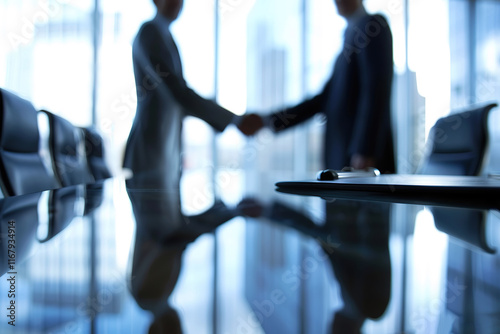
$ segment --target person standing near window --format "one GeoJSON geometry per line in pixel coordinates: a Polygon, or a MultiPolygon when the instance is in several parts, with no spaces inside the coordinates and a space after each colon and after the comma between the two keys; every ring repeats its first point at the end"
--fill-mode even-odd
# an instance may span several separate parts
{"type": "Polygon", "coordinates": [[[142,188],[167,189],[178,191],[181,172],[181,143],[182,121],[185,116],[190,115],[202,119],[220,133],[232,122],[245,134],[249,134],[247,130],[249,124],[261,122],[258,117],[251,116],[247,119],[236,115],[215,103],[200,96],[189,87],[183,77],[182,64],[176,44],[170,31],[170,24],[178,18],[183,5],[183,0],[153,0],[157,10],[156,16],[150,21],[143,23],[133,43],[133,60],[138,102],[136,115],[127,142],[123,166],[134,173],[135,183],[139,182],[142,188]]]}

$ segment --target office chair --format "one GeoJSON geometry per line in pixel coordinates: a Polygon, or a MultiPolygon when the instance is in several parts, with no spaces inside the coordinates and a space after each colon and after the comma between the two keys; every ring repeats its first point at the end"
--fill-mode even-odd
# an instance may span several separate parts
{"type": "Polygon", "coordinates": [[[489,104],[485,106],[450,115],[439,119],[430,131],[429,138],[427,144],[427,151],[420,169],[420,174],[435,175],[479,175],[485,159],[486,152],[488,145],[488,135],[487,122],[489,111],[498,105],[494,104],[489,104]]]}
{"type": "Polygon", "coordinates": [[[31,103],[5,90],[0,88],[0,169],[1,189],[4,197],[19,195],[57,188],[60,186],[53,174],[52,168],[46,166],[43,161],[39,153],[40,137],[38,126],[37,113],[31,103]]]}
{"type": "Polygon", "coordinates": [[[88,166],[95,180],[100,180],[110,178],[111,174],[106,164],[104,156],[104,152],[103,141],[101,137],[94,128],[88,127],[86,128],[82,128],[84,135],[85,147],[85,151],[87,159],[88,166]]]}
{"type": "MultiPolygon", "coordinates": [[[[473,309],[484,307],[474,304],[476,287],[484,285],[480,278],[477,283],[473,273],[474,258],[496,253],[495,249],[488,244],[486,236],[487,212],[483,210],[454,209],[442,207],[430,207],[436,228],[465,244],[463,248],[454,243],[448,242],[446,282],[453,282],[453,287],[460,286],[467,287],[466,291],[458,293],[446,285],[446,310],[455,316],[453,325],[457,333],[476,332],[475,328],[479,321],[475,318],[473,309]],[[467,246],[471,246],[477,251],[473,252],[467,246]]],[[[497,104],[489,104],[484,106],[458,113],[439,119],[431,130],[428,143],[428,150],[420,170],[420,174],[479,176],[485,163],[488,146],[488,132],[487,121],[490,110],[494,108],[497,104]]],[[[495,293],[489,287],[489,293],[495,293]]]]}
{"type": "MultiPolygon", "coordinates": [[[[485,161],[488,144],[488,132],[487,121],[490,110],[497,106],[496,104],[489,104],[484,106],[447,116],[439,119],[431,130],[429,136],[427,152],[420,170],[420,174],[476,176],[480,175],[485,161]]],[[[491,248],[486,241],[486,211],[477,210],[453,209],[437,207],[431,207],[430,210],[433,214],[435,225],[437,229],[469,244],[478,247],[487,253],[494,253],[495,249],[491,248]]]]}
{"type": "Polygon", "coordinates": [[[88,167],[84,150],[83,133],[80,128],[75,127],[68,121],[63,118],[45,110],[39,111],[48,115],[50,129],[49,144],[52,162],[55,172],[56,177],[60,183],[64,186],[93,183],[94,179],[88,167]]]}

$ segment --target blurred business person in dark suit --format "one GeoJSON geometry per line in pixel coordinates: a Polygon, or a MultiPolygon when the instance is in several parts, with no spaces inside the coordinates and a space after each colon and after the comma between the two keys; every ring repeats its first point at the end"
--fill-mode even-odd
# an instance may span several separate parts
{"type": "Polygon", "coordinates": [[[183,77],[182,65],[178,50],[170,31],[170,24],[176,20],[182,8],[183,0],[153,0],[158,12],[155,17],[142,25],[133,43],[133,60],[138,102],[137,111],[127,143],[124,161],[124,167],[131,169],[134,174],[134,178],[139,178],[143,188],[177,189],[180,177],[181,159],[181,141],[182,121],[185,116],[190,115],[197,117],[205,121],[218,131],[222,131],[231,123],[235,123],[244,134],[247,126],[253,122],[259,123],[260,119],[251,117],[244,121],[234,114],[213,102],[202,97],[188,87],[183,77]],[[151,178],[151,172],[159,170],[165,173],[160,180],[157,173],[151,178]]]}
{"type": "Polygon", "coordinates": [[[331,76],[319,94],[297,105],[267,116],[268,126],[277,133],[305,121],[320,112],[327,117],[324,156],[325,168],[340,169],[347,166],[357,168],[376,167],[382,172],[395,172],[390,106],[393,71],[393,55],[392,34],[386,19],[380,15],[371,15],[367,13],[361,0],[334,0],[339,14],[347,20],[347,27],[345,31],[343,48],[337,58],[331,76]]]}
{"type": "MultiPolygon", "coordinates": [[[[391,123],[391,93],[393,74],[393,55],[392,34],[387,21],[380,15],[371,15],[366,12],[362,0],[334,0],[339,14],[347,20],[343,47],[335,62],[331,76],[319,94],[297,105],[265,116],[263,123],[277,133],[308,120],[316,114],[322,113],[327,117],[323,159],[325,167],[338,170],[348,166],[360,169],[374,167],[385,173],[395,173],[395,164],[391,123]]],[[[360,333],[366,318],[378,319],[385,310],[389,301],[391,282],[391,270],[388,244],[390,209],[388,204],[359,203],[354,201],[338,200],[326,205],[326,220],[323,229],[325,233],[335,236],[341,245],[362,251],[349,252],[339,251],[329,254],[333,270],[340,284],[344,306],[335,312],[330,329],[331,333],[360,333]]]]}

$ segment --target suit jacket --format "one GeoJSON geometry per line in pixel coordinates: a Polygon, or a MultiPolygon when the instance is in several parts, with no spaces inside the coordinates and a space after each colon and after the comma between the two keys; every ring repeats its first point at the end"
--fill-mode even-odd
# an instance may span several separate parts
{"type": "Polygon", "coordinates": [[[138,184],[145,188],[158,188],[178,191],[181,169],[181,143],[182,121],[187,114],[203,119],[215,129],[221,132],[232,120],[233,114],[215,103],[201,97],[188,87],[183,77],[181,63],[178,51],[169,29],[169,21],[158,14],[153,20],[143,24],[138,33],[133,44],[133,58],[134,70],[137,92],[137,111],[127,143],[123,166],[131,169],[138,184]],[[153,172],[161,170],[160,174],[153,172]]]}
{"type": "Polygon", "coordinates": [[[343,49],[335,62],[333,73],[320,94],[303,102],[298,105],[273,114],[271,118],[273,128],[278,131],[291,127],[304,121],[321,112],[325,114],[327,118],[325,141],[324,160],[326,168],[339,169],[349,165],[353,153],[375,158],[377,168],[382,172],[395,172],[391,125],[390,105],[393,68],[392,34],[386,20],[381,15],[365,15],[346,30],[343,49]]]}

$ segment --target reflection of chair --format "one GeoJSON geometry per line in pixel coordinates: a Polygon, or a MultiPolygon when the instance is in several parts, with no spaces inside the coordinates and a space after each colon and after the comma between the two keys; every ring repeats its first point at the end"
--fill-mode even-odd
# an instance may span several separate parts
{"type": "Polygon", "coordinates": [[[92,183],[94,179],[87,165],[84,149],[83,133],[80,129],[74,126],[68,121],[43,109],[42,111],[49,116],[50,132],[49,142],[52,160],[56,175],[62,185],[66,186],[87,183],[92,183]]]}
{"type": "Polygon", "coordinates": [[[47,204],[48,214],[47,227],[43,235],[38,235],[38,240],[41,242],[46,242],[62,231],[72,222],[75,217],[82,216],[83,212],[83,208],[79,208],[79,202],[83,200],[84,189],[83,185],[75,185],[49,191],[47,204]]]}
{"type": "MultiPolygon", "coordinates": [[[[428,143],[429,152],[425,159],[421,170],[421,174],[455,175],[476,176],[480,174],[485,160],[488,143],[488,132],[487,123],[489,111],[497,105],[491,104],[482,107],[455,114],[439,119],[431,130],[428,143]]],[[[486,242],[485,211],[477,210],[469,210],[432,207],[430,209],[434,217],[434,221],[437,229],[467,243],[478,247],[490,253],[495,252],[486,242]]]]}
{"type": "Polygon", "coordinates": [[[37,117],[37,113],[31,103],[7,91],[0,89],[0,171],[2,183],[2,191],[5,196],[21,195],[28,193],[57,188],[59,185],[52,173],[52,171],[45,166],[39,153],[39,146],[40,140],[37,117]]]}
{"type": "Polygon", "coordinates": [[[449,235],[470,245],[478,247],[484,251],[492,254],[496,252],[496,249],[491,247],[488,243],[487,234],[487,212],[480,210],[476,210],[455,208],[431,207],[431,211],[433,215],[436,228],[441,231],[449,235]]]}
{"type": "Polygon", "coordinates": [[[84,215],[87,216],[89,215],[102,205],[104,197],[104,188],[103,181],[98,181],[93,184],[87,184],[85,187],[85,195],[84,200],[85,204],[84,209],[84,215]]]}
{"type": "Polygon", "coordinates": [[[104,157],[104,151],[102,139],[100,135],[92,128],[88,127],[82,129],[84,134],[85,145],[85,149],[88,165],[95,179],[95,180],[99,180],[104,179],[111,177],[108,167],[106,165],[104,157]]]}
{"type": "Polygon", "coordinates": [[[21,196],[17,196],[6,198],[0,200],[0,276],[8,271],[13,269],[17,269],[17,265],[21,264],[32,252],[33,247],[36,245],[36,237],[39,220],[37,211],[38,207],[38,203],[41,193],[34,193],[21,196]],[[15,240],[15,248],[9,248],[10,240],[15,240]],[[13,258],[8,256],[15,253],[15,260],[8,260],[13,258]],[[13,264],[12,268],[8,264],[13,264]]]}

